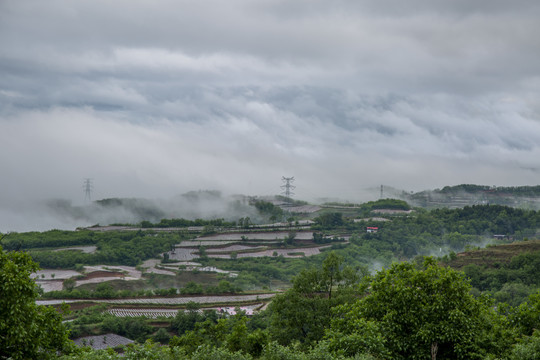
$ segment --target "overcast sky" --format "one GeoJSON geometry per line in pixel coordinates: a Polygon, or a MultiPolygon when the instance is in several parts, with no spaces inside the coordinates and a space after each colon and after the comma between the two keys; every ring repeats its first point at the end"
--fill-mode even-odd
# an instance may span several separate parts
{"type": "Polygon", "coordinates": [[[83,179],[93,178],[94,198],[123,197],[166,198],[192,190],[217,189],[227,193],[264,195],[280,193],[281,176],[295,176],[296,198],[341,197],[356,201],[381,183],[412,192],[463,183],[494,185],[534,185],[540,183],[540,2],[536,0],[334,0],[192,0],[0,0],[0,199],[5,207],[14,199],[67,198],[78,204],[84,200],[83,179]]]}

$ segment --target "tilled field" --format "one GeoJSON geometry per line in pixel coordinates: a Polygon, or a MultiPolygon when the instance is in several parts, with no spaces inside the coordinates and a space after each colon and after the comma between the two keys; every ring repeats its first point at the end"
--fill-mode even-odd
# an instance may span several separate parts
{"type": "MultiPolygon", "coordinates": [[[[236,258],[249,257],[261,257],[282,256],[286,258],[294,258],[307,256],[311,256],[320,254],[320,249],[330,247],[330,245],[325,246],[305,248],[281,249],[273,249],[256,252],[244,253],[238,253],[236,258]]],[[[209,254],[208,256],[212,258],[223,258],[227,259],[231,257],[230,254],[209,254]]]]}

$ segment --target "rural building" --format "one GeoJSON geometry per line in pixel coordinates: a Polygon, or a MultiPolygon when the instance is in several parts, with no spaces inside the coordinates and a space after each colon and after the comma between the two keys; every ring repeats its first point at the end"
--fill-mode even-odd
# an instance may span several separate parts
{"type": "Polygon", "coordinates": [[[378,231],[378,227],[367,227],[366,230],[367,233],[376,233],[378,231]]]}

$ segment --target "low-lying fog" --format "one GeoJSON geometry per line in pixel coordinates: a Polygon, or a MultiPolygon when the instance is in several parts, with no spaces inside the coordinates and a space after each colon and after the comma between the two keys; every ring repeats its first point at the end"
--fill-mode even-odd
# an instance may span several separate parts
{"type": "Polygon", "coordinates": [[[100,224],[105,225],[117,223],[124,223],[136,224],[144,220],[157,222],[165,218],[206,219],[223,218],[229,221],[234,221],[247,216],[256,221],[259,217],[254,207],[249,205],[247,196],[222,196],[219,192],[213,191],[211,192],[192,192],[169,199],[109,199],[94,201],[85,205],[75,205],[69,200],[26,201],[11,203],[9,208],[0,207],[0,232],[19,231],[40,231],[52,229],[72,229],[100,224]]]}

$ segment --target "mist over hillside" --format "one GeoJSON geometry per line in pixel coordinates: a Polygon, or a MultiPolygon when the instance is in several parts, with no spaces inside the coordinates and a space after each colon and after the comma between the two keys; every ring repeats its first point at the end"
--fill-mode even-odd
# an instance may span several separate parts
{"type": "Polygon", "coordinates": [[[469,184],[462,184],[454,186],[446,186],[441,189],[429,190],[413,193],[409,193],[403,192],[397,195],[398,198],[405,200],[412,205],[429,209],[442,207],[455,208],[474,205],[503,205],[513,207],[535,210],[540,210],[540,186],[520,186],[510,187],[469,184]]]}
{"type": "MultiPolygon", "coordinates": [[[[53,229],[61,229],[72,230],[78,227],[85,227],[94,225],[125,224],[136,224],[142,221],[158,222],[162,219],[181,218],[190,220],[222,218],[227,221],[234,221],[247,216],[255,223],[265,221],[254,206],[250,205],[250,199],[273,199],[273,196],[224,195],[219,190],[201,190],[189,192],[166,199],[128,198],[110,198],[97,200],[85,205],[74,205],[70,200],[56,199],[33,201],[27,200],[15,202],[0,202],[0,232],[19,231],[41,231],[53,229]]],[[[387,186],[359,189],[355,198],[318,198],[312,202],[317,204],[330,203],[359,203],[376,200],[380,198],[391,198],[405,200],[412,206],[429,209],[440,208],[456,208],[475,205],[501,205],[534,210],[540,209],[540,186],[499,187],[483,185],[461,184],[437,189],[412,192],[387,186]]]]}
{"type": "Polygon", "coordinates": [[[62,199],[56,199],[33,202],[29,201],[14,203],[7,207],[3,204],[0,208],[0,232],[17,231],[39,231],[53,229],[65,229],[70,230],[97,224],[104,225],[119,223],[127,223],[136,224],[144,220],[156,223],[165,218],[183,218],[193,220],[199,218],[209,219],[218,218],[223,218],[228,221],[235,221],[239,218],[249,216],[252,220],[257,220],[258,216],[256,209],[249,205],[248,197],[240,195],[223,196],[219,191],[192,191],[169,199],[115,198],[98,200],[86,205],[73,205],[71,201],[62,199]]]}

